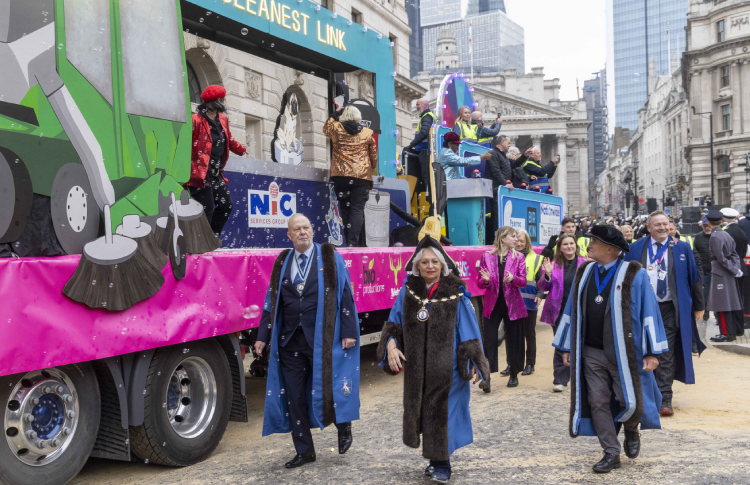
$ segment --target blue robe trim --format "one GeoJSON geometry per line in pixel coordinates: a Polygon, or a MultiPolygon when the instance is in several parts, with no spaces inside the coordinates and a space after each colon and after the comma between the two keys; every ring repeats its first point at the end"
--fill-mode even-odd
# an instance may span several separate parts
{"type": "MultiPolygon", "coordinates": [[[[616,275],[610,295],[610,311],[618,369],[626,406],[613,418],[616,423],[624,423],[634,416],[637,406],[637,395],[628,360],[627,339],[632,338],[634,343],[635,360],[638,365],[641,387],[643,410],[640,420],[641,429],[661,429],[658,410],[661,403],[661,395],[652,372],[642,371],[643,356],[648,352],[647,341],[653,354],[659,354],[668,349],[666,337],[657,302],[645,270],[641,269],[635,273],[632,283],[630,309],[632,334],[626,336],[622,312],[622,295],[629,264],[621,264],[616,275]]],[[[586,282],[595,264],[589,264],[583,271],[580,282],[576,289],[578,298],[569,298],[557,332],[553,341],[553,346],[564,352],[571,352],[571,339],[576,338],[575,374],[576,378],[575,382],[580,383],[584,380],[581,355],[583,345],[581,299],[586,282]],[[576,311],[577,321],[575,336],[571,331],[574,299],[577,305],[576,311]]],[[[571,423],[571,433],[575,436],[597,436],[591,419],[582,417],[582,407],[581,384],[575,387],[574,408],[571,423]]]]}
{"type": "MultiPolygon", "coordinates": [[[[342,256],[335,251],[337,281],[336,286],[335,332],[333,337],[332,356],[333,401],[337,423],[350,422],[359,419],[360,355],[360,343],[359,334],[355,346],[344,351],[341,347],[341,327],[340,314],[341,302],[345,285],[350,285],[349,274],[342,256]],[[351,383],[348,396],[342,390],[344,380],[351,383]]],[[[290,432],[288,413],[288,406],[285,396],[285,385],[280,371],[277,329],[281,328],[279,305],[280,281],[275,304],[275,314],[271,316],[273,324],[271,339],[262,435],[290,432]]],[[[324,428],[322,378],[323,348],[324,300],[326,285],[330,283],[324,280],[324,275],[320,244],[316,243],[316,267],[310,269],[319,271],[318,300],[316,315],[316,324],[312,383],[307,390],[311,427],[324,428]]],[[[286,269],[293,257],[294,251],[290,251],[281,268],[281,275],[285,274],[286,269]]],[[[271,293],[269,287],[264,305],[264,311],[270,311],[272,307],[270,299],[271,293]]]]}

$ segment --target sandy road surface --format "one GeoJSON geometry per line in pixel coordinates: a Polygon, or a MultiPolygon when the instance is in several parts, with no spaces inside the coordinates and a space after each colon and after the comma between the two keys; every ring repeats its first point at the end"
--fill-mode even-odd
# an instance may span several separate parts
{"type": "MultiPolygon", "coordinates": [[[[513,389],[505,387],[507,380],[493,373],[493,393],[486,395],[474,387],[471,404],[475,442],[452,455],[454,473],[450,483],[531,483],[750,484],[750,358],[709,348],[696,362],[697,386],[675,385],[675,417],[662,420],[663,430],[642,432],[643,451],[635,462],[623,457],[623,468],[608,475],[595,475],[589,467],[600,458],[600,448],[595,438],[570,439],[567,432],[569,392],[554,395],[551,391],[552,333],[548,325],[538,324],[538,353],[535,375],[520,378],[520,386],[513,389]]],[[[231,423],[218,449],[207,461],[188,468],[177,469],[150,465],[91,459],[73,483],[88,484],[229,484],[252,483],[387,483],[410,484],[429,483],[420,473],[426,464],[419,451],[404,446],[400,441],[402,385],[401,377],[388,377],[374,364],[374,347],[363,348],[361,420],[354,423],[354,446],[345,456],[332,451],[337,446],[335,427],[313,433],[318,453],[318,462],[292,471],[281,467],[294,454],[289,434],[261,438],[262,413],[265,379],[248,379],[249,423],[231,423]]]]}

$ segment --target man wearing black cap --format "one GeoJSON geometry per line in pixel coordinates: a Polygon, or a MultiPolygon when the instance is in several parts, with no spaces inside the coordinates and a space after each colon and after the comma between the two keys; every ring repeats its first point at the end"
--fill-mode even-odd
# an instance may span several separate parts
{"type": "Polygon", "coordinates": [[[742,310],[742,306],[737,279],[743,276],[740,260],[736,250],[735,243],[731,236],[720,227],[724,216],[719,210],[710,210],[707,215],[708,226],[712,229],[709,244],[711,255],[711,286],[706,308],[716,313],[720,331],[720,335],[710,338],[715,342],[731,342],[735,340],[737,326],[742,326],[742,321],[735,322],[736,311],[742,310]]]}
{"type": "Polygon", "coordinates": [[[654,374],[663,398],[660,410],[661,415],[670,416],[674,414],[672,406],[672,384],[675,379],[686,384],[695,384],[695,379],[692,362],[692,342],[695,341],[699,353],[705,349],[705,345],[700,341],[696,321],[702,317],[704,309],[703,287],[701,278],[690,243],[670,237],[669,230],[670,222],[666,214],[660,210],[650,213],[647,225],[651,237],[641,239],[630,245],[631,253],[625,257],[626,262],[632,259],[639,261],[647,270],[651,286],[656,296],[668,343],[668,349],[659,355],[659,365],[654,374]]]}
{"type": "Polygon", "coordinates": [[[597,436],[604,451],[604,457],[592,467],[596,473],[606,473],[621,466],[620,457],[621,446],[618,437],[620,426],[625,428],[624,453],[633,460],[640,452],[639,423],[642,429],[660,429],[659,410],[662,398],[653,374],[659,363],[656,356],[667,350],[666,337],[657,302],[647,273],[637,261],[624,262],[621,255],[630,249],[621,232],[613,226],[597,225],[584,235],[591,238],[588,255],[594,262],[581,264],[552,345],[563,351],[564,364],[571,365],[571,403],[570,436],[597,436]]]}

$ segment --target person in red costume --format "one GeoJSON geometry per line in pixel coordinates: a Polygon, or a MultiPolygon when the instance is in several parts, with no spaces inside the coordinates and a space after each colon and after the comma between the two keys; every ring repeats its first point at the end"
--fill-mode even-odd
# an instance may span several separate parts
{"type": "Polygon", "coordinates": [[[192,197],[204,206],[206,216],[214,233],[219,236],[233,209],[232,201],[227,185],[228,181],[223,174],[230,150],[237,155],[244,155],[247,149],[231,135],[223,101],[226,94],[226,88],[216,85],[209,85],[201,95],[202,103],[197,108],[197,112],[192,115],[192,136],[191,175],[186,187],[192,197]]]}

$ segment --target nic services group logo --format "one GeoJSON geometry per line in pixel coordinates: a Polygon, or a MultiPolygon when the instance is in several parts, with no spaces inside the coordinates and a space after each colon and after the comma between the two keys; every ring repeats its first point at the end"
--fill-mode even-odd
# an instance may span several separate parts
{"type": "Polygon", "coordinates": [[[267,190],[248,190],[248,227],[265,228],[287,228],[288,220],[296,211],[296,194],[292,193],[281,192],[276,182],[271,182],[267,190]]]}

